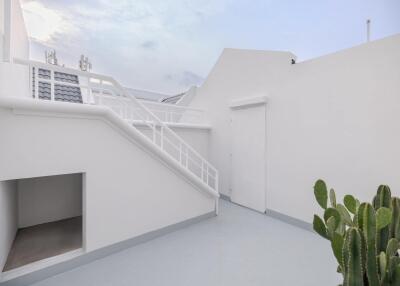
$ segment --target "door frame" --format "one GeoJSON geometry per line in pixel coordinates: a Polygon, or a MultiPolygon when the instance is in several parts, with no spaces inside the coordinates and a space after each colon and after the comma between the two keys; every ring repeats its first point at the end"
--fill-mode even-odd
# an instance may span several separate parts
{"type": "MultiPolygon", "coordinates": [[[[233,118],[232,118],[234,110],[245,109],[250,109],[261,105],[265,105],[265,116],[264,120],[265,124],[264,126],[265,130],[264,137],[265,135],[264,142],[264,175],[264,197],[265,201],[264,204],[265,208],[264,213],[267,209],[267,184],[268,180],[267,175],[267,140],[268,136],[267,135],[268,130],[267,123],[267,116],[268,108],[267,110],[268,96],[256,96],[254,97],[249,97],[233,100],[231,101],[229,106],[230,108],[229,120],[230,128],[230,138],[233,138],[233,130],[232,126],[233,118]]],[[[232,194],[232,178],[233,170],[232,172],[233,167],[232,163],[233,151],[233,145],[231,141],[229,152],[229,198],[232,194]]]]}

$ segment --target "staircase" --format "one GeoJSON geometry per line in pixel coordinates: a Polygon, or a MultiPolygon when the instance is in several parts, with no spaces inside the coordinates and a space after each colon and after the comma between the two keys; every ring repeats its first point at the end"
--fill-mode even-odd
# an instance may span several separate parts
{"type": "Polygon", "coordinates": [[[102,75],[28,60],[14,59],[14,63],[25,65],[29,68],[29,90],[32,90],[32,100],[65,101],[69,94],[65,94],[61,97],[55,91],[78,89],[82,99],[82,103],[70,103],[73,104],[87,104],[91,105],[104,106],[110,109],[122,119],[130,124],[131,127],[148,139],[146,144],[151,144],[159,150],[186,174],[196,180],[202,188],[216,197],[219,197],[218,188],[218,171],[204,158],[138,100],[132,96],[115,80],[111,77],[102,75]],[[136,128],[134,124],[138,122],[147,127],[151,132],[146,132],[146,128],[136,128]],[[67,80],[68,76],[60,77],[59,74],[76,76],[79,80],[67,80]],[[44,85],[46,89],[41,89],[44,85]],[[45,92],[46,97],[42,96],[45,92]]]}

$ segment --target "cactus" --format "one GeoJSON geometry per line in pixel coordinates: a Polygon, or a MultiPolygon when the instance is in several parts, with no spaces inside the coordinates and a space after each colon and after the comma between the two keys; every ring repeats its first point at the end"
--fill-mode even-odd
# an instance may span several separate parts
{"type": "Polygon", "coordinates": [[[335,257],[338,263],[338,272],[342,274],[343,280],[342,286],[400,286],[400,257],[398,252],[400,248],[400,198],[392,197],[390,189],[387,185],[380,185],[372,203],[361,203],[351,195],[346,195],[343,200],[343,204],[336,201],[336,195],[333,189],[328,190],[326,183],[322,180],[318,180],[314,186],[314,194],[317,201],[323,210],[323,219],[315,214],[313,224],[314,230],[325,239],[329,240],[335,257]]]}

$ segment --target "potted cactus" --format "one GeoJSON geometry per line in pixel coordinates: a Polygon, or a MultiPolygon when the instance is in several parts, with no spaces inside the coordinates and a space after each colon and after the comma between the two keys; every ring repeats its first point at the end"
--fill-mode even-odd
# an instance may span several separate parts
{"type": "Polygon", "coordinates": [[[371,203],[361,203],[351,195],[346,195],[343,200],[343,204],[337,202],[335,193],[333,189],[328,192],[327,186],[323,180],[319,180],[315,183],[314,190],[315,198],[323,210],[323,216],[314,215],[313,228],[322,237],[329,240],[335,257],[339,265],[337,270],[343,277],[342,286],[385,286],[400,285],[400,258],[398,253],[400,237],[400,199],[392,196],[388,186],[384,185],[379,186],[376,195],[371,203]]]}

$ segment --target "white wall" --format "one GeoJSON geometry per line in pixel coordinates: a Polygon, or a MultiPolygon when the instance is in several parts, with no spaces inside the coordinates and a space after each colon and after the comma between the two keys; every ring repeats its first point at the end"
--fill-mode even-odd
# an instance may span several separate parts
{"type": "Polygon", "coordinates": [[[82,174],[69,174],[62,175],[24,179],[18,180],[18,224],[19,228],[65,219],[82,215],[82,174]]]}
{"type": "Polygon", "coordinates": [[[86,246],[89,251],[137,236],[173,224],[214,211],[215,201],[209,194],[200,190],[181,174],[171,168],[141,145],[135,142],[121,130],[103,118],[79,115],[73,118],[66,114],[51,115],[47,114],[19,114],[7,109],[0,109],[0,133],[3,137],[0,141],[0,179],[25,178],[71,173],[85,173],[85,193],[83,206],[84,222],[86,226],[86,246]]]}
{"type": "Polygon", "coordinates": [[[229,126],[229,102],[233,99],[262,95],[268,96],[267,111],[267,208],[310,222],[314,212],[319,211],[313,197],[312,187],[316,179],[322,178],[337,190],[339,198],[346,193],[351,193],[363,200],[370,200],[379,184],[384,183],[391,186],[395,195],[400,195],[400,183],[398,179],[398,170],[400,166],[400,130],[398,124],[400,120],[400,35],[391,37],[302,63],[290,64],[291,53],[281,53],[238,50],[225,50],[215,67],[198,93],[191,106],[206,109],[210,117],[213,130],[210,140],[210,151],[211,161],[219,168],[221,176],[220,191],[228,196],[230,135],[229,126]]]}
{"type": "Polygon", "coordinates": [[[4,53],[4,15],[4,1],[0,1],[0,61],[4,60],[3,59],[4,53]]]}
{"type": "Polygon", "coordinates": [[[0,3],[0,96],[8,96],[31,97],[29,78],[29,71],[28,67],[20,65],[13,65],[9,63],[15,57],[25,59],[29,59],[29,42],[21,7],[19,0],[2,0],[0,3]]]}
{"type": "Polygon", "coordinates": [[[197,86],[191,86],[188,91],[186,91],[184,95],[180,98],[176,104],[177,105],[182,106],[186,106],[190,105],[191,102],[196,95],[197,93],[197,86]]]}
{"type": "Polygon", "coordinates": [[[26,66],[17,64],[13,64],[4,62],[0,62],[0,97],[7,97],[12,96],[23,97],[27,97],[32,98],[32,90],[30,90],[29,77],[29,68],[26,66]]]}
{"type": "Polygon", "coordinates": [[[5,265],[11,246],[16,234],[17,228],[17,186],[15,181],[0,181],[0,275],[5,265]]]}
{"type": "Polygon", "coordinates": [[[5,21],[4,30],[4,44],[3,48],[4,50],[3,55],[5,61],[11,61],[15,58],[29,59],[29,41],[25,24],[22,11],[21,5],[19,0],[3,0],[4,4],[4,17],[5,21]]]}
{"type": "Polygon", "coordinates": [[[225,49],[223,53],[203,85],[198,89],[197,94],[193,99],[189,107],[204,109],[207,114],[207,120],[211,123],[212,129],[210,137],[210,145],[209,149],[210,161],[219,170],[220,178],[220,184],[219,189],[222,194],[229,195],[230,175],[230,153],[231,149],[230,114],[231,111],[229,107],[232,100],[247,97],[266,95],[270,82],[280,78],[280,74],[286,73],[290,66],[291,59],[295,56],[285,52],[271,52],[225,49]]]}

